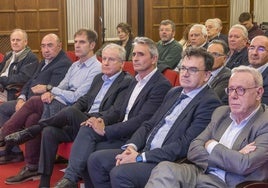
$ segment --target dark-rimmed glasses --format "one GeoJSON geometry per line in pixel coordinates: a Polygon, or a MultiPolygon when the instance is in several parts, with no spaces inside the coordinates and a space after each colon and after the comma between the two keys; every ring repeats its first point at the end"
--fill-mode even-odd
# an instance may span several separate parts
{"type": "Polygon", "coordinates": [[[185,72],[185,71],[190,74],[194,74],[200,71],[208,71],[206,70],[201,70],[195,67],[190,67],[188,68],[183,66],[179,66],[178,68],[179,72],[185,72]]]}
{"type": "Polygon", "coordinates": [[[247,88],[240,87],[234,88],[228,87],[230,88],[225,88],[225,91],[227,95],[231,95],[232,92],[233,94],[234,90],[236,94],[240,96],[243,96],[245,94],[246,90],[257,88],[256,85],[255,87],[247,88]]]}

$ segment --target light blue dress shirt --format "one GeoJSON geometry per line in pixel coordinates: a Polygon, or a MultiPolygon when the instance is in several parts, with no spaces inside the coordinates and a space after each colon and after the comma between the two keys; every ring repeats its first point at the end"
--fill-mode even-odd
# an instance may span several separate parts
{"type": "Polygon", "coordinates": [[[99,112],[99,108],[102,101],[105,95],[113,83],[116,78],[118,77],[121,72],[121,71],[117,73],[111,77],[106,76],[108,75],[103,75],[102,78],[104,82],[103,82],[102,86],[94,100],[93,104],[89,111],[89,113],[98,112],[99,112]]]}
{"type": "Polygon", "coordinates": [[[78,98],[85,94],[89,89],[95,76],[100,73],[101,73],[101,63],[97,60],[96,56],[92,56],[91,58],[82,63],[78,61],[72,64],[72,65],[69,69],[64,78],[57,87],[52,87],[54,88],[50,91],[55,97],[55,99],[62,103],[66,105],[70,105],[77,101],[78,98]]]}

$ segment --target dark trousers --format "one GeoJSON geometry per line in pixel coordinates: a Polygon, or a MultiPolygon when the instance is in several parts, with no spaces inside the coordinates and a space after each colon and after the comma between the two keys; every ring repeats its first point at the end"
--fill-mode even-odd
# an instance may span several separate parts
{"type": "Polygon", "coordinates": [[[40,121],[40,125],[44,126],[42,133],[41,145],[40,154],[39,167],[38,171],[43,175],[48,176],[52,175],[55,159],[57,153],[58,145],[63,142],[69,142],[74,141],[79,129],[82,122],[88,119],[87,115],[79,110],[73,107],[66,107],[59,112],[54,116],[50,118],[40,121]]]}
{"type": "Polygon", "coordinates": [[[88,171],[92,182],[95,188],[109,188],[111,187],[116,188],[121,187],[119,188],[127,187],[144,188],[150,176],[152,169],[158,164],[154,163],[145,163],[141,162],[139,163],[135,163],[123,164],[115,167],[116,160],[115,159],[116,155],[121,154],[123,151],[120,149],[111,149],[109,150],[105,150],[97,151],[91,154],[88,160],[87,165],[88,171]]]}
{"type": "Polygon", "coordinates": [[[126,141],[122,140],[107,140],[106,137],[98,135],[91,127],[82,126],[84,127],[80,127],[80,129],[74,141],[71,152],[67,169],[66,169],[64,177],[74,182],[78,182],[79,178],[79,177],[83,177],[84,180],[87,188],[87,184],[90,184],[88,173],[86,166],[87,166],[87,161],[90,154],[97,150],[106,149],[116,148],[120,148],[124,143],[126,141]]]}

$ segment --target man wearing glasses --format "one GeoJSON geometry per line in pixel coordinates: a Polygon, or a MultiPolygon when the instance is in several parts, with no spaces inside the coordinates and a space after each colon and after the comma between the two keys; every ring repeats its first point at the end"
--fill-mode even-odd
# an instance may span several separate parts
{"type": "Polygon", "coordinates": [[[111,150],[106,150],[98,151],[90,155],[87,165],[88,171],[94,187],[144,187],[150,175],[151,171],[159,162],[167,160],[174,161],[186,157],[189,145],[192,140],[201,133],[210,121],[211,115],[215,108],[220,105],[220,101],[214,92],[207,84],[213,64],[213,58],[204,48],[189,48],[184,51],[182,62],[179,68],[180,74],[180,82],[182,87],[175,87],[168,92],[162,104],[149,121],[144,122],[136,132],[132,136],[121,149],[111,150]]]}
{"type": "Polygon", "coordinates": [[[215,92],[219,97],[224,104],[228,104],[228,100],[226,94],[224,90],[228,85],[228,82],[231,75],[231,71],[229,68],[225,67],[225,62],[227,58],[228,48],[227,44],[224,41],[220,40],[213,40],[213,41],[209,43],[207,50],[214,57],[214,61],[212,69],[211,76],[208,82],[208,84],[215,92]]]}
{"type": "Polygon", "coordinates": [[[262,103],[268,104],[268,38],[265,36],[255,36],[257,37],[253,38],[248,49],[248,57],[250,65],[251,66],[254,68],[255,68],[262,74],[263,80],[264,93],[262,97],[262,103]]]}
{"type": "Polygon", "coordinates": [[[264,91],[262,86],[263,84],[262,76],[256,69],[245,66],[241,66],[233,69],[226,92],[229,99],[229,106],[222,106],[216,109],[213,114],[210,122],[208,126],[197,138],[192,141],[186,158],[193,164],[177,164],[169,162],[161,162],[152,172],[150,179],[145,187],[147,188],[182,187],[192,188],[197,187],[211,187],[232,188],[242,182],[255,180],[260,181],[268,178],[268,163],[267,159],[268,147],[268,110],[265,104],[261,104],[261,98],[264,91]]]}

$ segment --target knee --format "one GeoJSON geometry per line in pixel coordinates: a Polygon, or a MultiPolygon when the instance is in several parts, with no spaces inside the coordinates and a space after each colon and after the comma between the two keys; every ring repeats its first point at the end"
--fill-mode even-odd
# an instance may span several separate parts
{"type": "Polygon", "coordinates": [[[56,128],[54,127],[49,126],[45,127],[42,131],[42,139],[47,139],[45,140],[50,139],[50,140],[56,138],[56,128]]]}

